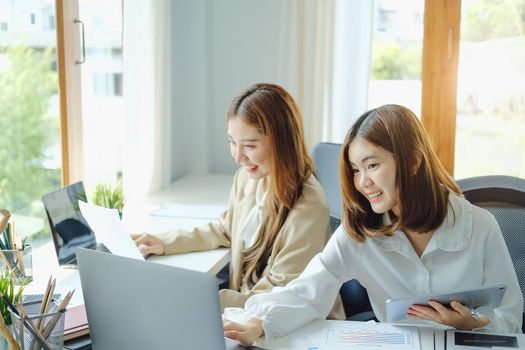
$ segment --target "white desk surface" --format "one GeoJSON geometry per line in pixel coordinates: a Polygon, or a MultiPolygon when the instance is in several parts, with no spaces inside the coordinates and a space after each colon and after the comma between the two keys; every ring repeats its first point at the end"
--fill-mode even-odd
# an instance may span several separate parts
{"type": "MultiPolygon", "coordinates": [[[[190,229],[208,223],[209,219],[150,216],[151,212],[166,203],[174,202],[182,204],[191,204],[222,205],[226,207],[232,182],[232,175],[195,175],[183,177],[162,190],[158,194],[150,196],[140,204],[128,203],[123,214],[123,222],[130,233],[150,232],[154,234],[175,229],[190,229]]],[[[216,274],[229,262],[231,254],[229,248],[220,248],[212,251],[195,252],[166,256],[149,257],[149,261],[216,274]]]]}
{"type": "MultiPolygon", "coordinates": [[[[158,233],[178,228],[189,229],[209,222],[209,219],[165,217],[150,216],[151,211],[156,209],[166,202],[174,202],[188,204],[226,205],[231,185],[232,175],[199,175],[184,177],[172,184],[155,195],[149,197],[140,204],[129,203],[125,206],[123,223],[130,233],[143,232],[158,233]]],[[[57,292],[64,293],[75,288],[75,295],[70,305],[80,304],[83,300],[78,273],[77,269],[67,269],[59,267],[52,242],[33,251],[33,282],[26,287],[24,294],[43,294],[50,274],[57,278],[58,285],[57,292]]],[[[230,248],[220,248],[215,250],[164,256],[150,257],[147,261],[216,274],[230,261],[230,248]]]]}
{"type": "MultiPolygon", "coordinates": [[[[59,267],[53,245],[51,243],[37,249],[33,253],[33,281],[24,289],[24,294],[43,294],[50,275],[57,279],[57,292],[64,296],[69,291],[74,289],[75,293],[70,305],[73,306],[83,303],[83,296],[78,271],[77,269],[59,267]]],[[[215,274],[219,271],[229,262],[230,256],[230,251],[226,248],[221,248],[215,250],[150,258],[147,260],[157,263],[180,267],[215,274]]]]}

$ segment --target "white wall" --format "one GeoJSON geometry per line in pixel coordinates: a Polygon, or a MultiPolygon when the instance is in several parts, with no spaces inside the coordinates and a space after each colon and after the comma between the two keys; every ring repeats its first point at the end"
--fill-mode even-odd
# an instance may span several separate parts
{"type": "Polygon", "coordinates": [[[231,173],[237,168],[229,154],[227,139],[226,111],[230,100],[249,85],[259,82],[279,83],[288,90],[302,108],[305,121],[305,135],[310,146],[320,141],[341,142],[349,126],[366,108],[373,11],[373,2],[368,0],[335,0],[332,5],[320,0],[173,0],[171,11],[172,18],[173,102],[172,180],[186,174],[231,173]],[[325,102],[325,92],[331,101],[321,109],[312,107],[325,102]],[[337,16],[331,16],[334,3],[337,16]],[[320,124],[316,118],[323,118],[320,124]],[[327,39],[324,35],[334,35],[327,39]]]}
{"type": "Polygon", "coordinates": [[[171,11],[172,15],[172,87],[173,95],[172,108],[173,112],[172,133],[172,180],[188,173],[207,173],[207,156],[206,141],[208,137],[206,118],[209,114],[208,99],[208,51],[208,8],[206,0],[195,0],[191,1],[177,0],[172,3],[171,11]]]}
{"type": "Polygon", "coordinates": [[[236,167],[229,154],[225,116],[229,101],[243,89],[256,82],[278,82],[278,64],[279,32],[281,17],[281,0],[252,1],[240,0],[223,0],[219,1],[207,0],[177,0],[172,3],[173,78],[173,153],[172,178],[174,179],[186,174],[221,173],[233,173],[236,167]]]}

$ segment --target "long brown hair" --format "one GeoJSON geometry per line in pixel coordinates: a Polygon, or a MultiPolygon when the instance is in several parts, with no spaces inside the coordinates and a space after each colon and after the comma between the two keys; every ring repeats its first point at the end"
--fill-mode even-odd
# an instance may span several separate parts
{"type": "Polygon", "coordinates": [[[429,232],[438,228],[443,222],[447,214],[449,202],[448,197],[449,190],[460,195],[461,191],[448,174],[433,150],[429,137],[414,113],[405,107],[397,105],[385,105],[365,113],[355,122],[346,135],[340,154],[340,172],[343,200],[343,225],[346,231],[354,240],[362,242],[368,237],[393,234],[397,229],[406,229],[421,233],[429,232]],[[393,154],[396,167],[396,184],[401,206],[400,218],[393,218],[392,225],[384,225],[381,214],[374,213],[369,202],[355,187],[353,170],[349,160],[349,150],[353,141],[357,138],[361,138],[393,154]]]}
{"type": "Polygon", "coordinates": [[[297,105],[288,92],[278,85],[270,84],[254,84],[232,100],[227,115],[227,120],[239,118],[245,123],[258,129],[261,134],[268,135],[271,158],[271,167],[267,185],[268,192],[265,203],[265,208],[270,219],[262,223],[260,233],[254,245],[242,252],[243,258],[242,268],[243,268],[242,278],[251,288],[256,283],[266,267],[275,240],[287,217],[289,212],[302,193],[304,183],[314,171],[313,162],[308,152],[304,139],[304,133],[301,115],[297,105]]]}

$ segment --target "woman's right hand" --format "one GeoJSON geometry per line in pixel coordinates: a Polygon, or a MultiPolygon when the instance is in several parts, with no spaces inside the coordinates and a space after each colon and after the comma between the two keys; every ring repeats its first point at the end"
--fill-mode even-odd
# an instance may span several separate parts
{"type": "Polygon", "coordinates": [[[141,234],[132,234],[131,236],[137,246],[138,246],[139,250],[144,257],[151,255],[164,255],[165,252],[163,243],[157,236],[147,233],[143,233],[141,234]]]}
{"type": "Polygon", "coordinates": [[[244,346],[249,346],[253,344],[257,339],[264,335],[264,330],[262,326],[262,320],[255,318],[251,318],[244,324],[236,323],[232,321],[225,319],[223,320],[224,336],[227,338],[237,341],[244,346]]]}

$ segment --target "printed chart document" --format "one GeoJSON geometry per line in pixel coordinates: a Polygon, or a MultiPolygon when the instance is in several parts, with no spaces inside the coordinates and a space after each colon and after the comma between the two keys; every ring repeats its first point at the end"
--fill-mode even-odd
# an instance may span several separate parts
{"type": "Polygon", "coordinates": [[[152,211],[150,215],[153,216],[178,217],[183,218],[194,218],[215,220],[218,219],[220,214],[228,208],[226,206],[218,205],[198,205],[175,203],[166,203],[159,208],[159,209],[152,211]]]}
{"type": "Polygon", "coordinates": [[[374,349],[397,350],[421,350],[418,328],[411,326],[400,326],[371,322],[350,322],[352,321],[336,322],[325,322],[321,328],[318,323],[314,322],[290,334],[294,348],[300,348],[325,350],[332,349],[374,349]]]}
{"type": "Polygon", "coordinates": [[[110,209],[79,201],[79,207],[83,216],[95,234],[96,241],[105,245],[110,250],[112,254],[141,260],[145,260],[123,225],[116,209],[110,209]]]}

